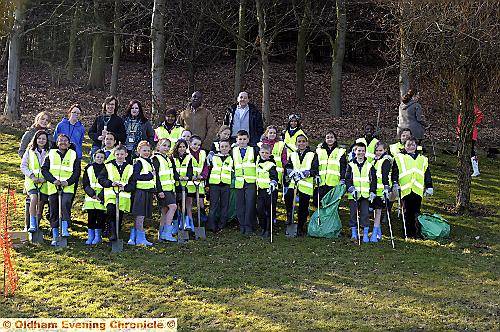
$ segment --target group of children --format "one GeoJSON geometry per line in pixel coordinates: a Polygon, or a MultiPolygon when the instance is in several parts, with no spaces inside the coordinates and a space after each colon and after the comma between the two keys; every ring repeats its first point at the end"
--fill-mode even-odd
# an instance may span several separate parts
{"type": "MultiPolygon", "coordinates": [[[[374,126],[366,125],[365,136],[355,142],[349,151],[339,146],[336,134],[332,130],[326,133],[324,141],[314,149],[309,146],[309,139],[302,129],[299,115],[289,115],[287,127],[280,136],[276,127],[268,126],[258,146],[249,146],[249,133],[242,129],[237,133],[235,142],[230,142],[231,128],[222,125],[210,152],[201,149],[201,138],[175,125],[175,114],[167,114],[167,125],[160,127],[155,134],[156,145],[154,151],[146,140],[138,143],[135,160],[131,161],[125,146],[117,143],[115,135],[109,131],[104,139],[104,146],[92,156],[92,162],[84,168],[82,184],[85,194],[83,209],[88,213],[88,245],[101,243],[104,234],[112,241],[117,239],[125,212],[135,217],[128,244],[151,246],[151,242],[146,239],[144,220],[152,217],[154,200],[160,210],[158,241],[177,241],[175,236],[179,229],[194,231],[193,208],[194,202],[202,217],[200,221],[211,231],[218,233],[227,226],[231,189],[236,191],[236,212],[241,234],[248,236],[260,229],[260,235],[265,238],[270,236],[271,223],[276,222],[276,210],[278,191],[282,191],[285,203],[287,225],[297,223],[297,236],[304,236],[311,198],[317,189],[319,200],[338,185],[346,185],[349,199],[351,238],[356,241],[362,232],[362,242],[378,242],[381,237],[381,219],[383,207],[390,210],[395,195],[400,196],[406,219],[408,236],[416,237],[418,233],[416,217],[420,210],[422,196],[434,193],[427,158],[421,154],[409,130],[402,130],[399,142],[389,146],[374,137],[374,126]],[[207,215],[204,204],[207,186],[211,211],[207,215]],[[369,211],[374,210],[374,221],[370,237],[369,211]],[[116,208],[119,212],[118,230],[116,226],[116,208]]],[[[25,190],[30,196],[30,222],[28,231],[34,232],[38,229],[44,202],[48,201],[53,239],[52,244],[57,245],[60,225],[63,236],[69,236],[71,208],[80,174],[80,161],[70,146],[69,138],[65,134],[58,135],[55,149],[49,149],[47,132],[38,131],[23,158],[21,168],[26,177],[25,190]]]]}

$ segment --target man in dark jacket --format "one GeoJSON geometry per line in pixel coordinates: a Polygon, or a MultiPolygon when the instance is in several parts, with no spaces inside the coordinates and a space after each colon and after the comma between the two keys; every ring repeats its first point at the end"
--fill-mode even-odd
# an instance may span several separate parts
{"type": "Polygon", "coordinates": [[[239,130],[246,130],[250,135],[249,145],[256,146],[260,139],[264,131],[263,124],[262,115],[255,105],[249,102],[248,93],[243,91],[239,93],[237,100],[237,104],[232,105],[227,111],[224,118],[223,124],[229,126],[231,129],[231,139],[233,143],[236,139],[236,135],[239,130]]]}

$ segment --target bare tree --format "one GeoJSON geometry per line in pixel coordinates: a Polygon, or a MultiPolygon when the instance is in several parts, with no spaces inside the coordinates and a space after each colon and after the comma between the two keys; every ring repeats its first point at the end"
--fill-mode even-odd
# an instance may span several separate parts
{"type": "Polygon", "coordinates": [[[151,45],[152,51],[151,68],[152,84],[151,88],[152,98],[152,111],[154,123],[158,120],[159,114],[161,114],[165,103],[164,88],[164,79],[165,41],[165,31],[164,18],[166,7],[166,0],[155,0],[152,16],[151,27],[151,45]]]}
{"type": "Polygon", "coordinates": [[[242,78],[244,74],[245,70],[245,48],[246,26],[246,8],[247,0],[240,0],[239,11],[238,29],[238,33],[236,41],[237,45],[236,58],[235,69],[234,86],[234,90],[233,97],[236,98],[241,91],[242,85],[242,78]]]}
{"type": "Polygon", "coordinates": [[[103,19],[102,4],[100,0],[94,0],[94,20],[97,30],[94,31],[92,45],[92,59],[90,73],[88,81],[88,87],[91,89],[104,89],[105,73],[106,51],[104,32],[105,28],[105,23],[103,19]]]}
{"type": "Polygon", "coordinates": [[[431,78],[445,89],[441,93],[451,97],[451,103],[454,107],[451,119],[455,118],[459,114],[462,120],[459,128],[457,178],[456,211],[466,211],[470,208],[471,166],[470,162],[472,143],[472,134],[474,119],[474,104],[479,102],[485,95],[493,90],[498,94],[498,84],[500,76],[498,57],[500,53],[500,14],[497,1],[490,0],[457,2],[452,0],[444,0],[436,2],[413,2],[408,9],[414,13],[419,13],[412,20],[410,33],[418,46],[413,56],[414,60],[413,67],[417,64],[424,78],[431,78]]]}
{"type": "Polygon", "coordinates": [[[305,94],[305,73],[307,50],[307,40],[309,35],[311,16],[311,0],[303,0],[301,12],[299,18],[300,21],[298,29],[297,40],[296,63],[296,96],[298,101],[303,101],[305,94]]]}
{"type": "Polygon", "coordinates": [[[14,2],[15,7],[14,14],[14,20],[10,37],[9,46],[8,73],[7,80],[7,87],[4,111],[4,115],[8,120],[13,121],[20,119],[21,114],[19,104],[20,100],[19,87],[20,62],[21,58],[21,39],[24,27],[25,19],[25,14],[27,2],[26,0],[18,0],[14,2]]]}
{"type": "Polygon", "coordinates": [[[121,0],[114,0],[114,24],[113,47],[113,57],[111,77],[110,88],[110,94],[116,97],[118,88],[118,77],[121,47],[121,0]]]}
{"type": "Polygon", "coordinates": [[[327,34],[330,42],[332,51],[331,68],[330,97],[330,111],[332,115],[339,117],[342,115],[342,75],[343,63],[345,52],[345,42],[347,26],[346,9],[346,0],[336,0],[337,25],[335,39],[331,34],[327,34]]]}
{"type": "Polygon", "coordinates": [[[80,9],[79,5],[75,5],[74,14],[71,23],[70,34],[68,54],[68,57],[66,65],[66,75],[68,80],[73,80],[75,61],[76,43],[76,39],[77,35],[79,22],[80,18],[80,9]]]}

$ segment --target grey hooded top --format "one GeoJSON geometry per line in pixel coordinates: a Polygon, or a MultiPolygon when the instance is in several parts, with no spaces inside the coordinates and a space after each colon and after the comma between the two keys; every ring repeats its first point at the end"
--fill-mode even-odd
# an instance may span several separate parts
{"type": "Polygon", "coordinates": [[[398,128],[398,138],[401,129],[406,128],[410,128],[413,136],[417,139],[423,139],[425,131],[424,126],[425,126],[422,115],[422,109],[420,104],[416,100],[411,100],[406,104],[402,102],[399,107],[398,128]]]}

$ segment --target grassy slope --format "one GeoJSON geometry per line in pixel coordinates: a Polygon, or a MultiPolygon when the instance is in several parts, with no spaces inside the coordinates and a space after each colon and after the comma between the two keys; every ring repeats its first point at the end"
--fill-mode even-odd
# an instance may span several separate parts
{"type": "MultiPolygon", "coordinates": [[[[404,241],[397,226],[396,251],[392,250],[388,239],[376,245],[353,246],[346,238],[333,240],[309,238],[286,240],[280,227],[274,244],[265,243],[258,238],[244,239],[233,229],[217,237],[209,235],[207,242],[191,242],[184,246],[161,244],[148,249],[127,247],[120,256],[112,256],[105,245],[90,249],[83,244],[86,216],[80,211],[81,193],[74,211],[76,224],[67,251],[56,250],[48,246],[26,246],[16,250],[15,261],[21,283],[15,297],[3,300],[0,306],[0,317],[24,316],[115,317],[179,317],[179,328],[244,329],[275,330],[290,329],[408,329],[412,328],[492,330],[498,328],[499,266],[498,252],[500,181],[498,177],[499,163],[481,159],[482,178],[474,180],[472,198],[482,217],[460,217],[446,214],[446,206],[452,205],[455,182],[452,157],[441,157],[432,169],[435,182],[435,196],[425,201],[424,210],[442,212],[452,223],[452,240],[441,243],[430,241],[404,241]],[[473,244],[489,244],[487,248],[473,244]]],[[[9,183],[20,190],[23,180],[18,170],[17,145],[20,133],[2,129],[0,136],[0,187],[4,188],[9,183]]],[[[14,219],[15,226],[20,227],[22,216],[22,194],[18,194],[18,206],[14,219]]],[[[346,225],[346,207],[342,203],[342,220],[346,225]]],[[[44,220],[44,231],[48,234],[47,224],[44,220]]],[[[153,223],[148,236],[153,237],[153,223]]]]}

